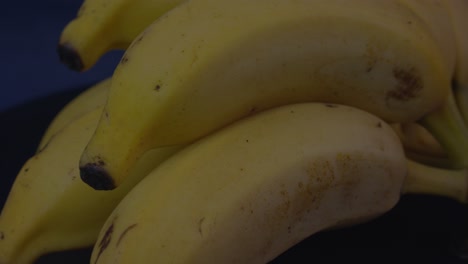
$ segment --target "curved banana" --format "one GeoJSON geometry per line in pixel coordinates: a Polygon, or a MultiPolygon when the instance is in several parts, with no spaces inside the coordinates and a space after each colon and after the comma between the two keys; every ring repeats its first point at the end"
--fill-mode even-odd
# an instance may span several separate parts
{"type": "Polygon", "coordinates": [[[141,181],[120,203],[106,221],[93,250],[91,264],[121,263],[185,263],[266,263],[305,238],[321,230],[363,222],[389,211],[398,201],[407,166],[399,139],[389,126],[377,117],[356,108],[335,104],[306,103],[282,106],[262,112],[234,123],[194,143],[170,158],[141,181]]]}
{"type": "Polygon", "coordinates": [[[395,123],[391,125],[392,127],[400,138],[405,150],[406,155],[409,159],[428,165],[448,169],[452,167],[452,163],[445,150],[429,131],[419,124],[414,122],[412,123],[395,123]]]}
{"type": "Polygon", "coordinates": [[[88,88],[63,107],[63,108],[54,118],[47,128],[38,146],[38,152],[44,148],[53,136],[73,121],[86,113],[103,106],[106,102],[108,90],[109,90],[111,82],[111,77],[101,81],[88,88]]]}
{"type": "Polygon", "coordinates": [[[433,136],[429,131],[419,124],[414,122],[412,123],[397,123],[391,125],[399,136],[405,149],[414,152],[436,157],[446,158],[447,154],[440,144],[433,136]]]}
{"type": "Polygon", "coordinates": [[[62,62],[70,68],[77,71],[85,71],[94,65],[103,54],[113,49],[126,49],[136,36],[147,26],[156,19],[172,8],[184,0],[115,0],[111,1],[105,0],[85,0],[82,5],[78,13],[76,18],[66,25],[61,34],[57,51],[62,62]]]}
{"type": "Polygon", "coordinates": [[[117,204],[131,188],[151,170],[166,158],[176,151],[176,147],[158,149],[146,153],[131,173],[131,179],[117,189],[109,192],[98,192],[83,183],[79,177],[78,163],[79,157],[96,126],[102,111],[102,107],[85,114],[72,122],[54,136],[44,149],[28,160],[24,165],[16,178],[0,216],[0,264],[24,264],[31,263],[42,254],[58,251],[92,246],[95,242],[100,229],[108,216],[117,204]]]}
{"type": "Polygon", "coordinates": [[[440,106],[450,90],[451,73],[435,38],[421,18],[398,1],[357,0],[352,3],[346,0],[318,1],[258,0],[254,5],[248,0],[195,0],[182,3],[147,28],[129,47],[115,71],[105,113],[93,137],[83,153],[80,163],[81,178],[95,189],[111,189],[121,184],[126,177],[127,172],[142,153],[154,147],[188,143],[252,113],[280,105],[298,102],[322,101],[352,105],[373,113],[390,122],[407,122],[416,120],[440,106]]]}

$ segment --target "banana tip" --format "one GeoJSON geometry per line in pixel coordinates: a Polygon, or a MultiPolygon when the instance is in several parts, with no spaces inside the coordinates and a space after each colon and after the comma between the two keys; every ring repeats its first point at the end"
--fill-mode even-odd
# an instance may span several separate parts
{"type": "Polygon", "coordinates": [[[116,188],[114,181],[107,171],[101,166],[94,164],[86,164],[80,168],[80,176],[83,182],[84,182],[90,186],[94,189],[99,190],[111,190],[116,188]]]}
{"type": "Polygon", "coordinates": [[[80,72],[84,70],[84,65],[79,54],[75,48],[71,45],[67,43],[60,43],[57,48],[57,52],[59,56],[60,61],[64,64],[69,68],[75,71],[79,71],[80,72]]]}

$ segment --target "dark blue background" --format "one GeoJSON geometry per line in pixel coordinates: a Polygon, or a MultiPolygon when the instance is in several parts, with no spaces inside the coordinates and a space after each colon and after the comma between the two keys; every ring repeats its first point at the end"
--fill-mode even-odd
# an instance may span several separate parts
{"type": "Polygon", "coordinates": [[[4,1],[0,10],[0,49],[1,55],[0,83],[1,87],[0,102],[0,113],[20,104],[25,104],[35,99],[42,98],[55,93],[70,90],[88,85],[111,75],[123,52],[118,50],[105,55],[96,66],[86,72],[80,73],[71,71],[59,61],[56,51],[57,44],[62,30],[69,21],[73,19],[82,3],[82,0],[44,0],[38,1],[24,0],[22,1],[4,1]]]}

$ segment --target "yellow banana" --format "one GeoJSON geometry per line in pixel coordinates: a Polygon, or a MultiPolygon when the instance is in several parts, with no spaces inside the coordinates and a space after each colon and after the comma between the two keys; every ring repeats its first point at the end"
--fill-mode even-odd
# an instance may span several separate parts
{"type": "Polygon", "coordinates": [[[38,146],[38,151],[42,150],[53,136],[73,121],[86,113],[103,106],[105,104],[107,97],[107,93],[111,83],[111,78],[103,80],[88,88],[67,104],[54,118],[47,128],[38,146]]]}
{"type": "Polygon", "coordinates": [[[94,130],[102,111],[100,107],[74,120],[54,136],[43,150],[32,157],[24,164],[15,181],[0,215],[0,264],[22,264],[31,263],[42,254],[51,252],[93,246],[101,227],[108,216],[117,204],[130,189],[153,168],[177,150],[174,146],[151,151],[144,155],[131,173],[131,179],[117,189],[109,192],[98,192],[83,183],[79,177],[78,161],[81,153],[94,130]]]}
{"type": "MultiPolygon", "coordinates": [[[[466,14],[468,11],[468,1],[462,0],[401,0],[401,3],[405,5],[421,18],[425,23],[444,53],[444,58],[447,62],[447,66],[453,74],[452,89],[443,108],[433,115],[428,119],[420,120],[423,125],[438,139],[447,150],[449,158],[441,159],[436,157],[432,157],[430,160],[438,159],[440,161],[445,161],[445,167],[468,168],[468,139],[468,97],[466,96],[468,87],[468,32],[466,28],[468,21],[466,14]]],[[[414,153],[421,157],[428,157],[433,156],[420,153],[414,153]]]]}
{"type": "Polygon", "coordinates": [[[143,29],[160,16],[178,4],[183,0],[115,0],[111,1],[105,0],[84,0],[76,18],[66,25],[61,34],[57,51],[62,62],[72,69],[78,71],[83,71],[88,69],[94,65],[103,54],[113,49],[126,49],[133,40],[143,29]]]}
{"type": "Polygon", "coordinates": [[[392,126],[400,137],[402,141],[403,146],[408,150],[419,153],[431,156],[438,157],[442,157],[446,158],[447,154],[438,141],[434,138],[432,134],[427,131],[424,127],[417,123],[398,123],[396,124],[392,124],[392,126]]]}
{"type": "Polygon", "coordinates": [[[447,155],[446,151],[442,147],[438,141],[423,127],[417,123],[396,123],[391,125],[392,127],[400,138],[404,147],[407,157],[413,160],[424,164],[442,168],[452,168],[452,163],[447,155]]]}
{"type": "Polygon", "coordinates": [[[170,158],[136,185],[116,208],[105,223],[93,250],[91,264],[121,263],[131,263],[224,263],[266,263],[307,237],[321,230],[364,222],[389,211],[399,200],[403,180],[407,170],[406,161],[400,141],[389,125],[375,116],[356,108],[343,105],[315,103],[305,103],[283,106],[262,112],[234,123],[192,144],[170,158]]]}
{"type": "Polygon", "coordinates": [[[421,18],[399,1],[347,0],[307,1],[265,0],[254,1],[195,0],[182,3],[149,26],[129,47],[115,71],[104,114],[93,137],[83,153],[80,163],[81,178],[95,189],[111,189],[121,184],[135,161],[148,149],[163,146],[187,143],[210,133],[234,121],[258,111],[281,105],[299,102],[322,101],[352,105],[373,113],[390,122],[408,122],[417,120],[440,106],[449,92],[452,74],[436,39],[421,18]]]}

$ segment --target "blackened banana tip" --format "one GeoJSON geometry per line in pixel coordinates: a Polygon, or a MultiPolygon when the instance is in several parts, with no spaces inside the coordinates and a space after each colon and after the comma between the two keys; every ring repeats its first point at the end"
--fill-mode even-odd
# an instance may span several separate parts
{"type": "Polygon", "coordinates": [[[59,56],[60,61],[64,64],[69,68],[75,71],[79,72],[83,71],[84,67],[83,63],[79,54],[73,46],[67,43],[60,43],[57,48],[57,52],[59,56]]]}
{"type": "Polygon", "coordinates": [[[83,182],[84,182],[96,190],[112,190],[116,188],[114,181],[107,171],[102,167],[98,165],[94,164],[86,164],[80,168],[80,176],[83,182]]]}

